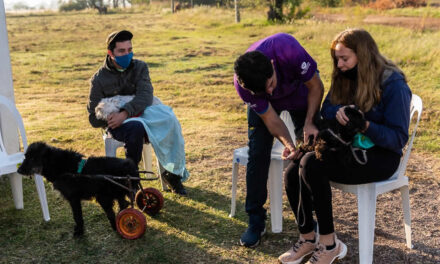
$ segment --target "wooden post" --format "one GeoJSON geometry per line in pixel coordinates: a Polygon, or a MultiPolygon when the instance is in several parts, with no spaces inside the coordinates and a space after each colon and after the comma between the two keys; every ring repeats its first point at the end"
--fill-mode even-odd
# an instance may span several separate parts
{"type": "Polygon", "coordinates": [[[171,0],[171,10],[173,14],[174,12],[174,0],[171,0]]]}
{"type": "Polygon", "coordinates": [[[235,10],[235,22],[238,23],[240,22],[240,17],[239,4],[239,0],[234,0],[235,10]]]}
{"type": "MultiPolygon", "coordinates": [[[[3,58],[0,62],[0,94],[10,99],[14,103],[14,95],[12,73],[9,50],[8,35],[6,25],[6,16],[5,11],[4,4],[3,0],[0,0],[0,58],[3,58]]],[[[14,153],[19,151],[19,141],[17,131],[17,127],[13,118],[9,115],[0,115],[0,127],[2,134],[5,147],[8,153],[14,153]]],[[[5,110],[0,109],[0,113],[5,113],[5,110]]]]}

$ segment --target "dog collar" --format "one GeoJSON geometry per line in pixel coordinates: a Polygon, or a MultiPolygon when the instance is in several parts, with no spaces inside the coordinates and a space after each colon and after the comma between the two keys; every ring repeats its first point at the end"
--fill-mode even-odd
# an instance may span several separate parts
{"type": "Polygon", "coordinates": [[[87,161],[87,159],[81,159],[81,160],[78,164],[78,168],[77,173],[79,173],[79,175],[82,171],[87,161]]]}

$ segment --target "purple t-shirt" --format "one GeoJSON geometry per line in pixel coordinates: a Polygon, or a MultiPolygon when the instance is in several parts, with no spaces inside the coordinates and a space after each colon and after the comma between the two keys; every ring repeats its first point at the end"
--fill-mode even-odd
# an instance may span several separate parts
{"type": "Polygon", "coordinates": [[[236,74],[234,77],[234,84],[238,94],[245,103],[252,109],[261,115],[266,112],[270,103],[276,111],[291,110],[307,110],[307,101],[308,89],[304,83],[310,80],[314,75],[317,70],[317,64],[313,59],[292,35],[284,33],[278,33],[258,41],[251,45],[247,51],[252,51],[256,50],[261,52],[274,62],[275,72],[277,75],[277,85],[272,95],[267,94],[261,95],[253,95],[247,90],[242,88],[238,83],[236,74]]]}

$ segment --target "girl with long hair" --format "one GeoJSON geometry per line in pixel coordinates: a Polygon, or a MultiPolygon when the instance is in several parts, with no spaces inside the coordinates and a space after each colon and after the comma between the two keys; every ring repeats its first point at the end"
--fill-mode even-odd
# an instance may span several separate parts
{"type": "Polygon", "coordinates": [[[330,181],[348,184],[361,184],[385,180],[392,176],[398,167],[403,149],[408,139],[411,93],[404,74],[393,62],[385,58],[379,51],[376,43],[370,34],[362,29],[347,29],[336,36],[331,45],[331,54],[333,61],[333,69],[331,87],[322,106],[321,113],[323,118],[329,120],[336,119],[341,125],[345,126],[349,120],[344,111],[345,107],[357,107],[362,113],[366,120],[361,136],[364,140],[358,143],[357,147],[365,149],[367,163],[361,163],[351,158],[349,162],[343,162],[335,155],[329,155],[321,160],[317,159],[313,151],[302,157],[300,162],[292,162],[285,172],[285,187],[290,204],[298,223],[300,236],[298,241],[285,253],[279,257],[279,263],[300,264],[305,257],[311,255],[308,263],[331,263],[346,256],[347,249],[346,245],[338,239],[334,230],[330,181]],[[316,212],[317,224],[313,219],[312,210],[316,212]]]}

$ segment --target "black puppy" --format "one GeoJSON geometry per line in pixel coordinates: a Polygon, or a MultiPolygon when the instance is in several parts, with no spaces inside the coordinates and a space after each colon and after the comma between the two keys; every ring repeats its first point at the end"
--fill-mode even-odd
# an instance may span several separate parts
{"type": "MultiPolygon", "coordinates": [[[[341,125],[336,119],[325,122],[324,120],[318,121],[317,125],[320,132],[318,133],[317,142],[314,149],[317,159],[323,159],[327,155],[336,155],[345,162],[351,161],[352,157],[361,163],[367,160],[362,160],[355,156],[356,155],[355,150],[352,146],[353,139],[356,134],[364,129],[366,125],[366,121],[362,113],[357,108],[345,107],[344,111],[349,120],[345,126],[341,125]]],[[[362,159],[366,158],[365,155],[362,159]]]]}
{"type": "MultiPolygon", "coordinates": [[[[91,157],[86,160],[83,159],[83,155],[71,150],[64,150],[52,147],[42,142],[31,143],[28,148],[25,154],[25,159],[19,168],[18,173],[25,175],[41,174],[68,200],[72,209],[73,215],[75,221],[74,236],[81,236],[84,232],[84,225],[81,204],[81,200],[88,200],[95,198],[104,210],[113,229],[116,230],[115,215],[113,208],[114,200],[117,200],[121,211],[126,208],[129,204],[125,197],[127,195],[131,195],[128,190],[106,179],[103,175],[126,177],[127,176],[139,178],[139,174],[136,166],[130,159],[121,159],[109,157],[91,157]]],[[[117,183],[128,186],[128,181],[124,179],[114,179],[117,183]]],[[[138,181],[131,181],[134,192],[138,186],[138,181]]]]}

